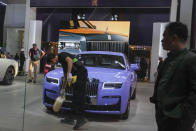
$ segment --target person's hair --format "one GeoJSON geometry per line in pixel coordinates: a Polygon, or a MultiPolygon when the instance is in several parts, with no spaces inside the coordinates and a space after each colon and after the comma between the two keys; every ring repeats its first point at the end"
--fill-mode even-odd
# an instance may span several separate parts
{"type": "Polygon", "coordinates": [[[173,23],[169,23],[166,27],[167,30],[170,36],[175,35],[177,35],[182,42],[186,42],[188,37],[188,29],[186,25],[180,22],[171,22],[173,23]]]}
{"type": "Polygon", "coordinates": [[[33,46],[37,46],[37,44],[35,43],[33,43],[33,46]]]}
{"type": "Polygon", "coordinates": [[[55,58],[56,56],[57,55],[50,53],[52,54],[48,54],[47,57],[47,63],[51,63],[51,60],[55,58]]]}

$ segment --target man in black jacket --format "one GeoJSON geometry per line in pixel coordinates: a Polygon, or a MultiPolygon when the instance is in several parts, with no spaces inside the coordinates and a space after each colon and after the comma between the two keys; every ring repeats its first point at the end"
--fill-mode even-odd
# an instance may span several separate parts
{"type": "MultiPolygon", "coordinates": [[[[64,76],[65,80],[63,84],[65,84],[72,81],[72,75],[77,77],[76,84],[75,82],[72,86],[73,88],[72,107],[71,114],[69,114],[69,116],[61,121],[61,122],[69,124],[74,124],[74,119],[76,119],[76,123],[73,128],[75,130],[79,129],[82,126],[87,122],[87,119],[85,119],[84,112],[85,100],[85,96],[86,82],[88,77],[88,73],[86,68],[85,67],[75,56],[65,52],[63,52],[57,55],[53,54],[48,54],[47,58],[47,62],[51,64],[57,64],[58,62],[62,65],[64,73],[64,76]],[[66,81],[68,82],[65,82],[66,81]]],[[[66,86],[68,86],[67,84],[66,86]]]]}
{"type": "Polygon", "coordinates": [[[169,51],[168,56],[164,61],[160,68],[158,72],[158,76],[155,85],[154,93],[150,100],[151,102],[155,104],[156,114],[156,119],[158,127],[158,131],[193,131],[195,125],[194,123],[196,119],[196,54],[189,52],[186,48],[187,39],[188,35],[188,31],[187,26],[183,24],[178,22],[175,22],[168,24],[164,32],[163,36],[162,45],[165,50],[169,51]]]}

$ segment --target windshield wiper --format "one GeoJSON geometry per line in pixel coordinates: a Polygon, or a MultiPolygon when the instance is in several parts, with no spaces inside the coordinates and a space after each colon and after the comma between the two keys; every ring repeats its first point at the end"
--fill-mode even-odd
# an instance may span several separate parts
{"type": "Polygon", "coordinates": [[[124,65],[118,61],[115,60],[115,64],[119,64],[123,69],[125,69],[125,65],[124,65]]]}

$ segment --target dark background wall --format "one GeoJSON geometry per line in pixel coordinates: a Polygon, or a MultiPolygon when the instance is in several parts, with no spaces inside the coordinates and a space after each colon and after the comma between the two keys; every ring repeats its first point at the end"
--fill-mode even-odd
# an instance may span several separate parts
{"type": "Polygon", "coordinates": [[[31,6],[34,7],[92,7],[92,1],[97,1],[97,6],[100,7],[157,7],[170,6],[171,4],[171,0],[31,0],[31,6]]]}
{"type": "Polygon", "coordinates": [[[74,15],[78,13],[84,13],[86,16],[86,20],[90,20],[107,21],[111,20],[112,15],[116,13],[117,14],[119,15],[119,21],[129,21],[131,22],[130,31],[130,44],[139,45],[151,45],[152,43],[152,33],[153,23],[156,22],[168,22],[169,18],[170,8],[120,8],[122,9],[116,8],[85,8],[87,9],[81,8],[50,8],[38,8],[37,11],[37,19],[43,21],[43,41],[58,41],[58,31],[61,19],[62,20],[68,20],[73,19],[74,15]]]}
{"type": "Polygon", "coordinates": [[[169,17],[170,9],[168,8],[150,8],[152,9],[146,8],[136,8],[134,9],[123,9],[119,10],[120,14],[122,14],[122,17],[120,17],[120,20],[127,20],[131,22],[130,33],[130,41],[129,39],[130,44],[137,45],[151,45],[152,43],[152,42],[153,22],[167,22],[169,21],[169,17]]]}
{"type": "Polygon", "coordinates": [[[3,46],[3,32],[4,22],[5,14],[6,6],[2,4],[0,4],[0,46],[3,46]]]}
{"type": "Polygon", "coordinates": [[[71,20],[72,18],[72,9],[50,8],[40,8],[42,9],[37,9],[37,20],[42,20],[43,22],[43,23],[42,40],[47,42],[52,41],[56,41],[54,42],[58,41],[58,30],[60,26],[60,21],[63,20],[71,20]]]}
{"type": "Polygon", "coordinates": [[[37,9],[37,19],[44,21],[43,28],[43,41],[58,41],[58,32],[60,21],[74,19],[77,14],[82,13],[86,15],[86,20],[94,20],[107,21],[111,20],[112,15],[116,14],[120,15],[118,20],[123,21],[131,21],[130,34],[130,44],[141,45],[151,45],[152,41],[152,30],[154,22],[168,22],[169,20],[170,8],[171,4],[171,0],[31,0],[31,7],[41,7],[37,9]],[[96,8],[92,3],[92,1],[97,1],[96,8]],[[40,8],[42,7],[49,7],[47,8],[40,8]],[[64,7],[70,7],[68,8],[62,8],[64,7]]]}

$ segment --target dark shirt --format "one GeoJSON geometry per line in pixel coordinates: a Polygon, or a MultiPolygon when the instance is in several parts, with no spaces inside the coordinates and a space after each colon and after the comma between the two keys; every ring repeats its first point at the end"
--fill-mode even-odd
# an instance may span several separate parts
{"type": "Polygon", "coordinates": [[[74,76],[75,75],[81,70],[85,68],[84,67],[83,65],[80,61],[79,62],[75,56],[65,52],[61,52],[63,53],[58,54],[58,62],[62,65],[64,73],[65,74],[67,74],[68,66],[68,64],[66,60],[64,60],[68,57],[70,57],[73,61],[73,63],[71,72],[74,76]]]}
{"type": "Polygon", "coordinates": [[[196,55],[186,49],[183,50],[175,52],[172,52],[168,53],[168,57],[164,60],[163,64],[158,72],[158,76],[156,81],[155,83],[155,87],[153,97],[150,98],[151,102],[157,104],[158,106],[163,112],[166,116],[173,118],[182,118],[183,115],[186,115],[192,118],[192,119],[196,119],[196,66],[196,55]]]}
{"type": "Polygon", "coordinates": [[[25,57],[24,53],[20,53],[20,62],[24,62],[25,61],[25,57]]]}
{"type": "MultiPolygon", "coordinates": [[[[167,71],[169,70],[167,69],[170,69],[172,60],[173,61],[176,61],[176,58],[184,52],[187,50],[185,49],[183,50],[182,50],[174,52],[170,52],[167,54],[167,58],[165,60],[162,64],[161,66],[161,70],[159,72],[159,79],[157,80],[159,84],[160,80],[164,77],[167,77],[168,73],[171,73],[167,71]]],[[[160,67],[159,68],[160,70],[160,67]]]]}
{"type": "Polygon", "coordinates": [[[32,61],[36,61],[40,59],[42,53],[39,49],[35,50],[32,48],[30,49],[31,59],[32,61]]]}
{"type": "Polygon", "coordinates": [[[158,71],[163,64],[163,61],[160,61],[158,65],[157,70],[158,71]]]}
{"type": "Polygon", "coordinates": [[[19,60],[19,55],[15,55],[14,59],[17,61],[19,60]]]}
{"type": "Polygon", "coordinates": [[[141,59],[140,64],[140,66],[142,70],[146,70],[148,65],[147,64],[146,60],[145,59],[141,59]]]}

